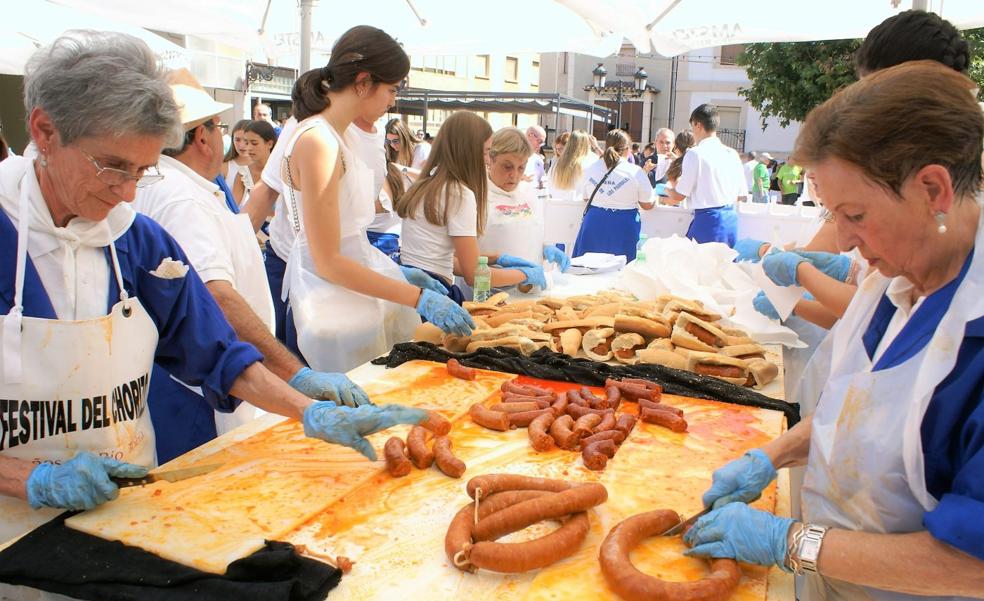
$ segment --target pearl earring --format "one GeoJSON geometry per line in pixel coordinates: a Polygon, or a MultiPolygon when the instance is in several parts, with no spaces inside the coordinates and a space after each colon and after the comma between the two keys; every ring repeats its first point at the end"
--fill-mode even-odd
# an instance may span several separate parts
{"type": "Polygon", "coordinates": [[[48,166],[48,162],[46,156],[46,150],[41,150],[40,152],[41,156],[39,161],[42,168],[46,168],[48,166]]]}
{"type": "Polygon", "coordinates": [[[935,218],[937,223],[937,230],[939,234],[945,234],[947,231],[947,227],[944,222],[946,215],[943,211],[939,211],[935,214],[935,218]]]}

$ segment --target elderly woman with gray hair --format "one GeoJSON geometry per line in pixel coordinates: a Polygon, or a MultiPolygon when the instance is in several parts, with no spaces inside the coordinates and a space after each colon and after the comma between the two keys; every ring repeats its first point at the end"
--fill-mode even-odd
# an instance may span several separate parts
{"type": "MultiPolygon", "coordinates": [[[[179,128],[178,109],[157,58],[143,41],[124,34],[76,30],[38,51],[28,63],[24,83],[29,132],[37,151],[34,158],[13,157],[0,163],[0,395],[0,497],[0,541],[6,541],[67,510],[89,509],[117,497],[118,489],[110,477],[142,477],[155,463],[155,439],[146,400],[151,369],[155,362],[183,383],[201,387],[206,401],[218,410],[232,411],[242,399],[268,411],[303,420],[306,435],[353,447],[374,460],[373,447],[363,436],[398,423],[420,422],[425,412],[398,406],[349,408],[308,399],[266,369],[256,348],[239,341],[175,240],[156,223],[129,207],[138,187],[153,185],[162,179],[155,166],[161,151],[179,128]]],[[[353,385],[352,394],[365,394],[353,385]]]]}

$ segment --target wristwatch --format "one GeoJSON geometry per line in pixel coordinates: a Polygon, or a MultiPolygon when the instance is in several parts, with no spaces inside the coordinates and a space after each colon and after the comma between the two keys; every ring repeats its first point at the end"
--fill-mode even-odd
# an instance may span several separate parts
{"type": "Polygon", "coordinates": [[[794,534],[792,543],[789,550],[788,565],[795,574],[812,573],[818,573],[817,564],[822,545],[823,539],[828,529],[824,527],[812,524],[805,524],[800,527],[799,531],[794,534]]]}

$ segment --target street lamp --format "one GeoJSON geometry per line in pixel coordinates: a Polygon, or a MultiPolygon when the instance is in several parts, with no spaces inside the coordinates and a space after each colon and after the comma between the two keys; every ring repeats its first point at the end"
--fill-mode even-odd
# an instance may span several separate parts
{"type": "Polygon", "coordinates": [[[622,81],[606,82],[607,71],[601,62],[597,67],[592,71],[593,79],[593,85],[585,87],[585,91],[593,91],[600,96],[613,100],[617,103],[617,127],[621,127],[621,121],[622,105],[625,100],[641,97],[647,90],[648,73],[641,67],[633,74],[633,82],[622,81]]]}

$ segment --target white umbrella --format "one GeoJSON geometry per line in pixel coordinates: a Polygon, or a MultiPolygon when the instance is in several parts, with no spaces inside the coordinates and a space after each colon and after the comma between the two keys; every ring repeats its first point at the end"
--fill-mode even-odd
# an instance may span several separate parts
{"type": "MultiPolygon", "coordinates": [[[[672,56],[698,49],[724,45],[757,42],[783,42],[854,38],[863,38],[869,30],[885,19],[913,7],[913,0],[787,0],[776,7],[733,0],[557,0],[586,19],[593,19],[600,13],[616,12],[632,16],[625,20],[624,34],[642,51],[653,50],[665,56],[672,56]]],[[[980,0],[916,0],[915,4],[937,13],[961,29],[984,26],[984,3],[980,0]]]]}
{"type": "MultiPolygon", "coordinates": [[[[378,27],[397,38],[411,54],[480,54],[560,51],[574,51],[605,57],[617,51],[622,41],[622,13],[598,13],[588,20],[554,0],[495,0],[491,2],[463,2],[456,0],[321,0],[314,3],[312,26],[312,55],[320,62],[340,34],[355,25],[365,24],[378,27]]],[[[58,3],[156,30],[199,36],[248,51],[254,59],[277,58],[280,64],[292,65],[298,62],[294,57],[300,52],[301,42],[298,0],[172,0],[165,2],[142,0],[56,0],[58,3]]]]}
{"type": "Polygon", "coordinates": [[[8,10],[0,22],[0,73],[22,75],[26,61],[38,48],[48,44],[68,29],[90,29],[128,33],[144,40],[169,68],[188,67],[188,53],[179,46],[142,28],[120,22],[109,20],[93,14],[54,4],[43,0],[20,3],[15,9],[8,10]]]}

